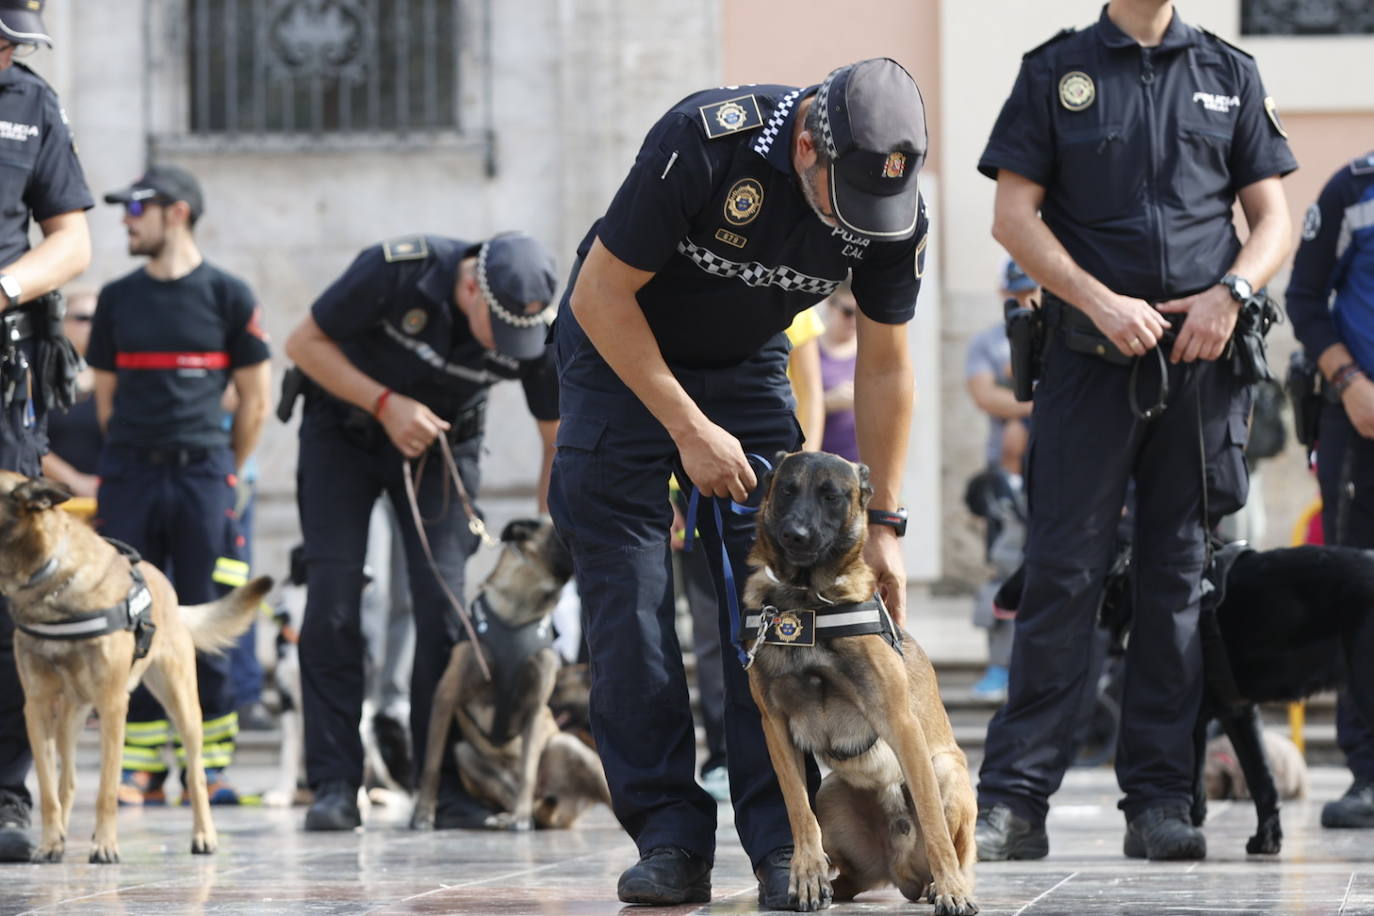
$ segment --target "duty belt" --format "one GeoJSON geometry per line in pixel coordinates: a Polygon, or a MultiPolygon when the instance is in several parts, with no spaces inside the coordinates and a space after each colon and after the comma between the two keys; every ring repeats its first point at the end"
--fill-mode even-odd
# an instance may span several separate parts
{"type": "Polygon", "coordinates": [[[11,344],[17,343],[37,336],[38,329],[36,320],[30,311],[23,309],[9,309],[0,314],[0,327],[3,327],[3,340],[11,344]]]}

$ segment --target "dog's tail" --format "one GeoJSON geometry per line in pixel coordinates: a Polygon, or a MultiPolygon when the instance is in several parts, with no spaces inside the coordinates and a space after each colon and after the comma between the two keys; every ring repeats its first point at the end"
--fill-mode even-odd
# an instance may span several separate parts
{"type": "Polygon", "coordinates": [[[191,634],[196,650],[217,652],[229,647],[250,626],[261,603],[273,586],[273,579],[263,575],[235,589],[214,602],[180,607],[180,613],[191,634]]]}

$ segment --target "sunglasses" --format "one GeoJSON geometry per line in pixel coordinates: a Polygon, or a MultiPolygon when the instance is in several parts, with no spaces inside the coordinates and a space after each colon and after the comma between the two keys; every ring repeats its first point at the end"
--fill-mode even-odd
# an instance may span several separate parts
{"type": "Polygon", "coordinates": [[[132,217],[139,217],[145,213],[150,207],[167,205],[171,201],[158,197],[138,200],[131,200],[124,203],[124,207],[126,214],[132,217]]]}

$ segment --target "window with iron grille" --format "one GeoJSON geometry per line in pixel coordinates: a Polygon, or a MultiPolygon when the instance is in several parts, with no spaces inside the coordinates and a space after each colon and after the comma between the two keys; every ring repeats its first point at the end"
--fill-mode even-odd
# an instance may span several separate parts
{"type": "Polygon", "coordinates": [[[1366,0],[1241,0],[1241,33],[1247,35],[1360,35],[1374,34],[1374,6],[1366,0]]]}
{"type": "Polygon", "coordinates": [[[394,134],[460,131],[459,80],[459,0],[187,0],[189,103],[189,133],[206,137],[245,134],[394,134]]]}

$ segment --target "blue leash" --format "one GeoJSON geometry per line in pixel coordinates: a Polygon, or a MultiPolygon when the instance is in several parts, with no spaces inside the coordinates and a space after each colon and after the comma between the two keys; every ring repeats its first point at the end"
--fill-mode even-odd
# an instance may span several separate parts
{"type": "MultiPolygon", "coordinates": [[[[741,617],[732,567],[723,536],[724,531],[720,503],[728,500],[731,511],[737,515],[751,515],[757,513],[758,507],[745,506],[725,497],[710,498],[720,547],[724,583],[730,620],[730,639],[742,666],[748,667],[748,654],[740,645],[741,617]]],[[[692,547],[700,495],[700,489],[694,484],[690,492],[685,527],[683,549],[689,551],[692,547]]],[[[745,457],[759,463],[766,472],[772,469],[771,463],[759,455],[750,453],[745,457]]]]}

